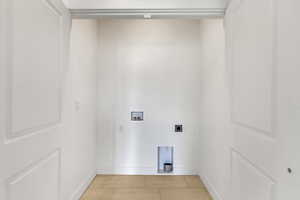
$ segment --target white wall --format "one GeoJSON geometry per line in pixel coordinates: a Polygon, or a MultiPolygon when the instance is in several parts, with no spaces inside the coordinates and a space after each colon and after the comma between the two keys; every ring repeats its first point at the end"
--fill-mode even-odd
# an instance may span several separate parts
{"type": "Polygon", "coordinates": [[[67,92],[66,96],[67,100],[66,107],[65,125],[66,129],[62,136],[63,148],[62,152],[63,156],[62,163],[62,185],[63,199],[77,199],[86,185],[84,184],[89,184],[90,179],[94,176],[96,171],[95,167],[96,139],[96,120],[97,76],[97,22],[92,20],[73,20],[71,36],[71,44],[70,63],[67,80],[67,92]]]}
{"type": "Polygon", "coordinates": [[[63,4],[64,2],[65,7],[69,8],[69,0],[62,0],[63,4]]]}
{"type": "Polygon", "coordinates": [[[130,0],[126,1],[122,0],[100,0],[102,1],[96,0],[69,0],[69,7],[75,9],[83,9],[85,8],[92,9],[145,9],[176,8],[185,8],[183,9],[190,8],[225,8],[227,0],[166,0],[162,1],[158,0],[130,0]]]}
{"type": "MultiPolygon", "coordinates": [[[[206,21],[194,20],[115,20],[101,21],[99,33],[100,41],[99,64],[98,101],[99,111],[97,164],[99,173],[130,173],[153,174],[157,171],[157,154],[156,149],[158,145],[175,145],[175,173],[179,174],[186,173],[197,173],[198,169],[197,164],[199,145],[198,137],[205,129],[200,126],[205,117],[200,113],[201,103],[212,96],[206,96],[212,84],[216,84],[214,92],[218,89],[223,90],[223,85],[224,67],[224,34],[222,30],[222,20],[215,19],[206,21]],[[136,110],[145,112],[145,122],[130,122],[130,112],[136,110]],[[176,123],[184,124],[184,134],[175,134],[173,130],[176,123]],[[206,43],[206,39],[217,39],[211,43],[206,43]],[[216,38],[205,38],[212,34],[216,38]]],[[[220,123],[221,130],[223,117],[211,116],[209,123],[220,123]]],[[[225,98],[225,89],[215,98],[225,98]]],[[[226,101],[220,105],[212,105],[222,107],[226,105],[226,101]]]]}
{"type": "Polygon", "coordinates": [[[199,37],[201,42],[201,50],[199,53],[199,57],[201,60],[201,70],[200,77],[201,81],[199,87],[202,95],[199,104],[200,108],[199,127],[198,149],[199,161],[198,165],[201,178],[203,179],[215,200],[225,199],[227,197],[230,187],[230,147],[231,141],[230,116],[230,109],[228,75],[229,75],[225,64],[225,35],[223,25],[223,20],[202,20],[200,26],[202,31],[199,37]]]}

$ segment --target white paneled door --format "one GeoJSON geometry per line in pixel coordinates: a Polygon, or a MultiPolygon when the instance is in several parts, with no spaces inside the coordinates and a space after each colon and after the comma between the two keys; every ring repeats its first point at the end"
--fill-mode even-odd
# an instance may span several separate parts
{"type": "Polygon", "coordinates": [[[279,163],[278,190],[278,200],[289,200],[300,199],[300,55],[299,57],[300,49],[300,0],[277,0],[278,2],[277,8],[278,12],[277,17],[277,38],[278,60],[277,66],[278,80],[278,133],[279,131],[278,139],[280,142],[278,149],[280,161],[279,163]]]}
{"type": "Polygon", "coordinates": [[[225,19],[227,36],[227,51],[231,88],[231,121],[234,127],[231,157],[231,172],[232,194],[231,200],[289,200],[300,199],[300,160],[299,156],[300,128],[300,97],[299,93],[300,45],[299,1],[295,0],[231,0],[225,19]]]}
{"type": "Polygon", "coordinates": [[[228,9],[225,21],[226,25],[227,39],[227,47],[228,65],[230,74],[231,100],[231,121],[233,125],[233,141],[231,151],[231,168],[232,200],[274,200],[276,185],[277,157],[276,152],[278,132],[276,125],[276,117],[277,113],[276,102],[276,88],[275,45],[275,17],[274,0],[232,0],[228,9]]]}
{"type": "Polygon", "coordinates": [[[60,186],[61,178],[60,174],[61,158],[61,135],[63,131],[62,123],[64,103],[64,73],[68,64],[68,41],[70,25],[70,17],[68,11],[60,0],[0,0],[0,108],[0,200],[60,200],[60,186]]]}

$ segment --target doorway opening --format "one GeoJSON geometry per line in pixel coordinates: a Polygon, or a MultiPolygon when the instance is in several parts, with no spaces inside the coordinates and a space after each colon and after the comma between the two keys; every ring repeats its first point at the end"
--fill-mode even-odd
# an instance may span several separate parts
{"type": "Polygon", "coordinates": [[[210,142],[216,135],[216,129],[222,129],[222,124],[218,127],[214,127],[212,122],[218,118],[219,122],[225,121],[225,111],[219,111],[228,105],[226,99],[227,91],[225,61],[225,39],[222,18],[197,19],[106,19],[73,19],[73,51],[78,54],[72,57],[77,60],[87,52],[84,41],[89,40],[97,44],[96,51],[90,52],[96,59],[97,95],[96,99],[97,113],[97,133],[96,156],[97,172],[99,180],[107,177],[109,183],[120,184],[125,187],[132,187],[129,183],[133,180],[152,187],[162,188],[169,184],[170,188],[179,186],[188,189],[192,178],[198,186],[203,185],[199,177],[200,172],[210,168],[202,159],[209,159],[203,150],[215,146],[215,144],[202,142],[204,137],[210,142]],[[225,99],[220,105],[220,99],[225,99]],[[140,178],[145,175],[150,177],[140,178]]]}

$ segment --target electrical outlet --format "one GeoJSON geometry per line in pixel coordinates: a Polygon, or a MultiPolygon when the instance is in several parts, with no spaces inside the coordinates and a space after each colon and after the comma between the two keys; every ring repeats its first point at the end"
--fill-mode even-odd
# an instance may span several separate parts
{"type": "Polygon", "coordinates": [[[181,132],[183,132],[183,125],[175,125],[175,131],[176,133],[181,132]]]}

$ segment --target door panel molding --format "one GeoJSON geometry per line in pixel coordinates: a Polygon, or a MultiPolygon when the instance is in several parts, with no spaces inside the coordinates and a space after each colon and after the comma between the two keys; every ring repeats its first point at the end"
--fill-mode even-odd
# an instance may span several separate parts
{"type": "MultiPolygon", "coordinates": [[[[22,181],[26,181],[26,178],[30,178],[30,176],[34,176],[34,174],[39,172],[39,170],[43,170],[43,168],[48,166],[46,165],[50,165],[50,169],[51,167],[52,162],[56,162],[54,163],[57,168],[51,170],[54,170],[56,174],[53,175],[55,175],[57,179],[57,183],[54,183],[54,184],[56,188],[52,188],[52,190],[56,191],[56,195],[54,195],[58,198],[52,200],[59,200],[60,198],[60,192],[61,178],[60,174],[61,170],[61,151],[60,149],[56,149],[55,151],[51,153],[46,155],[37,161],[34,162],[28,166],[18,172],[6,180],[6,199],[9,200],[15,200],[13,192],[14,187],[18,187],[18,184],[22,184],[22,181]]],[[[44,181],[38,184],[41,184],[45,181],[47,183],[45,187],[49,187],[49,186],[46,179],[47,174],[46,173],[44,178],[44,176],[40,176],[41,181],[44,181]]],[[[28,193],[23,195],[25,199],[24,195],[33,195],[28,193]]],[[[54,194],[45,194],[51,196],[54,194]]],[[[44,174],[44,172],[42,171],[39,173],[44,174]]],[[[28,186],[33,188],[33,185],[28,186]]],[[[20,196],[20,193],[15,195],[20,196]]],[[[27,184],[23,186],[26,187],[27,184]]],[[[41,191],[37,191],[37,193],[39,192],[41,191]]],[[[34,190],[36,189],[35,187],[34,190]]]]}
{"type": "Polygon", "coordinates": [[[63,124],[65,109],[63,109],[67,101],[65,88],[68,65],[68,59],[69,39],[71,20],[69,11],[64,6],[61,0],[29,0],[25,1],[15,0],[0,0],[0,56],[0,155],[1,159],[0,188],[0,198],[7,200],[25,199],[40,200],[59,200],[62,194],[61,189],[61,156],[63,124]]]}
{"type": "MultiPolygon", "coordinates": [[[[243,92],[246,94],[248,93],[247,89],[251,88],[251,86],[245,86],[249,88],[239,88],[243,86],[241,86],[240,82],[237,82],[239,77],[233,74],[237,72],[234,70],[240,70],[240,66],[235,63],[237,59],[234,49],[242,49],[238,48],[232,47],[228,55],[230,59],[228,61],[230,66],[234,66],[230,69],[231,99],[231,119],[232,123],[238,126],[242,126],[245,128],[251,129],[256,132],[260,132],[269,137],[276,138],[276,127],[277,105],[276,100],[277,88],[276,65],[276,21],[276,12],[274,0],[269,0],[270,5],[269,12],[269,20],[271,20],[270,24],[271,24],[269,32],[272,33],[267,37],[272,37],[267,45],[271,52],[269,60],[267,64],[269,65],[269,69],[265,69],[265,74],[268,74],[268,77],[263,77],[270,80],[265,81],[269,86],[264,85],[257,88],[265,86],[265,90],[260,92],[263,96],[263,92],[267,91],[269,94],[264,96],[265,99],[258,103],[263,110],[267,106],[268,111],[266,111],[263,118],[264,122],[257,121],[256,118],[259,118],[261,116],[250,116],[252,111],[247,110],[252,105],[239,105],[239,103],[247,99],[238,99],[237,97],[242,90],[246,90],[243,92]],[[264,103],[267,105],[265,106],[261,105],[264,103]]],[[[239,13],[241,8],[243,8],[248,0],[237,0],[232,2],[230,7],[229,5],[228,12],[232,15],[234,15],[235,19],[228,19],[229,23],[235,23],[229,20],[240,20],[247,17],[251,20],[253,20],[251,16],[246,16],[242,13],[243,14],[239,13]]],[[[232,46],[235,44],[237,39],[233,35],[240,30],[233,26],[232,27],[233,30],[228,31],[229,33],[227,37],[232,46]]],[[[256,102],[258,97],[254,97],[252,94],[251,98],[253,99],[250,103],[256,102]]],[[[258,92],[252,88],[253,95],[258,92]]],[[[244,73],[245,77],[247,72],[246,72],[240,72],[239,76],[244,73]]],[[[253,75],[253,84],[255,84],[255,79],[253,75]]],[[[246,80],[247,84],[249,84],[250,80],[246,80]]],[[[249,27],[249,23],[244,23],[248,25],[249,27]]],[[[246,62],[250,60],[248,59],[246,62]]],[[[260,71],[256,72],[259,73],[260,71]]]]}
{"type": "MultiPolygon", "coordinates": [[[[233,11],[236,19],[234,20],[241,20],[240,24],[247,24],[246,27],[234,27],[232,34],[236,34],[243,35],[243,39],[247,40],[247,37],[245,28],[250,27],[254,34],[254,28],[262,28],[265,24],[265,31],[268,30],[271,34],[266,35],[258,34],[250,37],[257,37],[266,43],[264,45],[258,44],[259,46],[271,51],[270,54],[263,57],[258,54],[254,55],[251,55],[256,47],[251,43],[243,41],[243,45],[249,47],[247,50],[245,47],[240,55],[241,48],[237,47],[232,48],[233,51],[236,49],[238,52],[233,52],[231,53],[233,63],[239,60],[236,56],[239,55],[249,59],[243,61],[244,63],[251,62],[251,65],[247,64],[242,70],[241,67],[245,64],[232,63],[233,68],[232,71],[231,83],[232,91],[232,122],[239,126],[243,126],[258,131],[271,137],[275,137],[275,129],[274,120],[276,112],[274,95],[276,89],[274,86],[274,68],[275,58],[274,53],[276,50],[274,44],[275,35],[274,34],[274,5],[273,0],[269,0],[264,7],[270,6],[269,11],[264,10],[264,12],[269,13],[266,17],[268,22],[257,25],[256,21],[250,13],[244,13],[247,9],[250,10],[248,4],[252,1],[244,0],[239,2],[237,8],[233,11]],[[265,68],[256,67],[255,71],[247,71],[247,67],[255,67],[255,65],[261,65],[264,64],[265,68]],[[258,83],[262,82],[266,85],[259,85],[255,86],[256,80],[259,77],[259,81],[258,83]],[[251,58],[262,59],[258,61],[251,61],[251,58]],[[244,97],[250,93],[254,94],[248,98],[244,97]],[[252,79],[252,82],[246,79],[249,75],[252,79]],[[252,113],[248,106],[255,109],[252,113]],[[240,84],[244,81],[243,78],[245,78],[244,84],[240,84]],[[255,23],[255,25],[251,26],[251,23],[255,23]],[[254,96],[257,92],[259,96],[254,96]],[[268,24],[272,24],[268,28],[268,24]],[[260,121],[256,119],[260,117],[260,121]],[[267,38],[272,36],[272,39],[267,38]],[[241,79],[238,77],[242,75],[241,79]]],[[[238,39],[232,35],[232,40],[231,41],[233,45],[240,45],[241,41],[236,43],[238,39]]]]}
{"type": "MultiPolygon", "coordinates": [[[[62,87],[58,88],[57,95],[58,101],[58,112],[56,117],[52,120],[48,120],[44,122],[18,130],[13,130],[13,107],[12,103],[14,99],[13,94],[14,87],[13,86],[13,82],[15,78],[13,70],[14,56],[15,53],[13,48],[15,41],[14,42],[15,31],[13,27],[14,25],[14,19],[17,17],[22,17],[18,10],[14,10],[13,6],[14,0],[9,1],[4,1],[7,9],[7,15],[6,19],[9,21],[5,24],[6,28],[6,32],[4,36],[6,39],[6,46],[8,50],[5,63],[6,85],[6,93],[5,110],[6,128],[6,133],[5,142],[9,142],[17,138],[21,138],[25,136],[31,136],[43,132],[42,130],[50,129],[58,126],[61,124],[62,106],[62,87]]],[[[59,49],[57,53],[59,65],[57,67],[59,71],[60,75],[57,79],[60,83],[62,80],[63,64],[62,55],[64,43],[63,45],[63,10],[60,9],[60,5],[54,0],[35,0],[41,3],[44,7],[50,10],[54,17],[58,17],[59,24],[58,43],[59,49]]],[[[32,12],[28,10],[24,12],[32,12]]],[[[28,114],[30,118],[30,113],[28,113],[28,114]]],[[[58,84],[61,85],[61,83],[58,84]]]]}
{"type": "Polygon", "coordinates": [[[231,166],[231,172],[232,184],[236,190],[231,192],[234,197],[234,200],[239,200],[236,198],[254,198],[253,195],[257,195],[255,199],[259,198],[259,200],[272,200],[275,195],[276,181],[270,176],[262,169],[254,163],[249,160],[243,155],[232,147],[230,156],[231,156],[230,160],[231,166]],[[238,177],[244,177],[244,176],[248,177],[247,182],[242,182],[246,179],[241,179],[235,180],[236,175],[238,177]],[[240,196],[236,196],[239,191],[244,191],[240,196]],[[248,191],[250,188],[258,191],[248,191]],[[265,188],[266,190],[259,191],[261,188],[265,188]],[[253,187],[247,187],[247,184],[249,184],[253,187]],[[245,191],[249,192],[249,194],[246,194],[245,191]],[[260,197],[268,197],[263,199],[260,197]],[[238,190],[237,187],[241,187],[238,190]],[[244,170],[237,170],[242,169],[244,170]]]}
{"type": "Polygon", "coordinates": [[[231,101],[231,106],[230,121],[233,126],[233,130],[231,150],[231,173],[232,189],[231,193],[234,200],[241,198],[263,200],[274,200],[277,192],[277,164],[278,160],[276,153],[278,143],[277,112],[278,107],[277,98],[278,87],[277,70],[277,43],[276,39],[277,35],[276,22],[277,15],[276,0],[268,0],[264,1],[256,0],[232,0],[227,10],[225,18],[225,25],[227,28],[227,61],[230,85],[231,101]],[[256,10],[255,15],[252,10],[256,10]],[[237,194],[236,191],[242,191],[237,194]],[[243,197],[241,193],[245,193],[243,197]]]}

